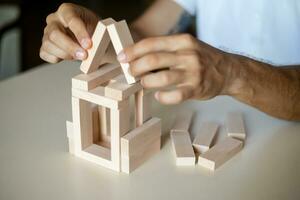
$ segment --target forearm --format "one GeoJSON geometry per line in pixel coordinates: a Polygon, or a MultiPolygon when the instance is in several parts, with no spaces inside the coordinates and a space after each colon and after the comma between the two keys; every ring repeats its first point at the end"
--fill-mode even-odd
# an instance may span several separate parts
{"type": "Polygon", "coordinates": [[[273,116],[280,118],[291,120],[300,120],[300,68],[293,67],[274,67],[270,65],[258,62],[248,58],[234,55],[230,55],[227,62],[230,63],[231,77],[227,79],[227,85],[229,86],[226,90],[230,96],[257,108],[273,116]]]}

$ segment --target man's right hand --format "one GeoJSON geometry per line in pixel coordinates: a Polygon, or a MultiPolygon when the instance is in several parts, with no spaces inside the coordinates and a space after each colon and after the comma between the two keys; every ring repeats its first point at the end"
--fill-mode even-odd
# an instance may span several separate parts
{"type": "Polygon", "coordinates": [[[83,7],[74,4],[68,3],[63,3],[56,12],[52,13],[47,17],[46,22],[47,24],[44,30],[44,35],[42,41],[42,45],[40,49],[40,57],[44,60],[51,63],[56,63],[62,60],[83,60],[87,58],[87,49],[92,48],[92,42],[91,37],[98,22],[99,18],[96,14],[89,10],[83,7]]]}

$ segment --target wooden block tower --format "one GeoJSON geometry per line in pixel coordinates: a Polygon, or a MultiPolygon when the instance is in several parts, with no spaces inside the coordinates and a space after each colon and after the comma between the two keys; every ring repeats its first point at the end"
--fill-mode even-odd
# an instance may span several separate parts
{"type": "Polygon", "coordinates": [[[128,73],[129,63],[117,63],[116,55],[126,47],[134,43],[127,25],[125,21],[117,22],[110,18],[99,21],[92,38],[93,46],[88,52],[88,58],[82,62],[80,68],[83,73],[72,78],[72,110],[73,122],[67,122],[67,133],[69,144],[69,151],[74,155],[113,170],[120,172],[130,173],[156,153],[160,151],[161,141],[161,119],[151,117],[150,109],[149,92],[144,90],[138,80],[133,77],[128,73]],[[133,109],[130,106],[129,100],[131,96],[135,97],[135,105],[133,109]],[[131,110],[135,110],[135,116],[135,120],[131,120],[131,110]]]}

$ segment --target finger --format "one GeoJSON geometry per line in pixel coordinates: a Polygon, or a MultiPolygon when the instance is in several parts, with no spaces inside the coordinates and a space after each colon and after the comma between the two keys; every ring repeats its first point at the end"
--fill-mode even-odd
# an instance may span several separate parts
{"type": "Polygon", "coordinates": [[[57,57],[46,52],[42,50],[40,52],[40,57],[45,61],[51,63],[56,63],[62,60],[57,57]]]}
{"type": "Polygon", "coordinates": [[[178,61],[177,56],[175,53],[170,53],[160,52],[158,53],[152,53],[144,56],[130,63],[130,71],[131,75],[135,76],[139,76],[152,71],[169,67],[176,65],[178,61]]]}
{"type": "Polygon", "coordinates": [[[193,91],[192,87],[188,85],[181,85],[183,86],[178,86],[175,90],[167,91],[159,91],[155,93],[155,97],[160,103],[165,104],[176,104],[180,103],[185,100],[191,97],[192,97],[193,91]]]}
{"type": "Polygon", "coordinates": [[[86,26],[80,16],[81,12],[83,12],[80,8],[69,3],[65,3],[60,6],[60,7],[57,12],[58,17],[65,27],[70,29],[75,36],[78,42],[83,48],[87,49],[91,47],[92,46],[92,42],[86,26]]]}
{"type": "Polygon", "coordinates": [[[73,57],[69,54],[58,47],[50,41],[48,40],[47,40],[43,42],[41,49],[46,52],[61,59],[72,59],[73,57]]]}
{"type": "Polygon", "coordinates": [[[87,55],[87,51],[80,47],[80,45],[76,42],[74,41],[67,35],[62,31],[58,29],[54,29],[56,30],[52,30],[49,36],[50,41],[52,42],[61,49],[66,52],[74,58],[79,60],[83,60],[86,59],[87,55]]]}
{"type": "Polygon", "coordinates": [[[154,52],[163,51],[172,52],[182,50],[189,50],[198,49],[198,42],[195,38],[188,34],[182,34],[178,35],[167,36],[148,38],[141,41],[123,50],[118,56],[119,61],[122,62],[129,62],[147,54],[154,52]]]}
{"type": "Polygon", "coordinates": [[[152,73],[144,76],[141,80],[141,84],[142,84],[144,88],[160,88],[169,86],[180,83],[183,79],[183,74],[181,70],[177,70],[173,69],[175,70],[164,70],[156,73],[152,73]]]}

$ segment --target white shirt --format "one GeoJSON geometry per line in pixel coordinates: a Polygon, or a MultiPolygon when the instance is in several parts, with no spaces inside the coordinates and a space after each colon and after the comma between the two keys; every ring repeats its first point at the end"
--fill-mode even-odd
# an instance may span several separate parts
{"type": "Polygon", "coordinates": [[[191,14],[196,16],[197,28],[197,35],[199,39],[215,47],[228,52],[243,55],[257,60],[275,65],[300,65],[300,0],[174,0],[191,14]]]}

